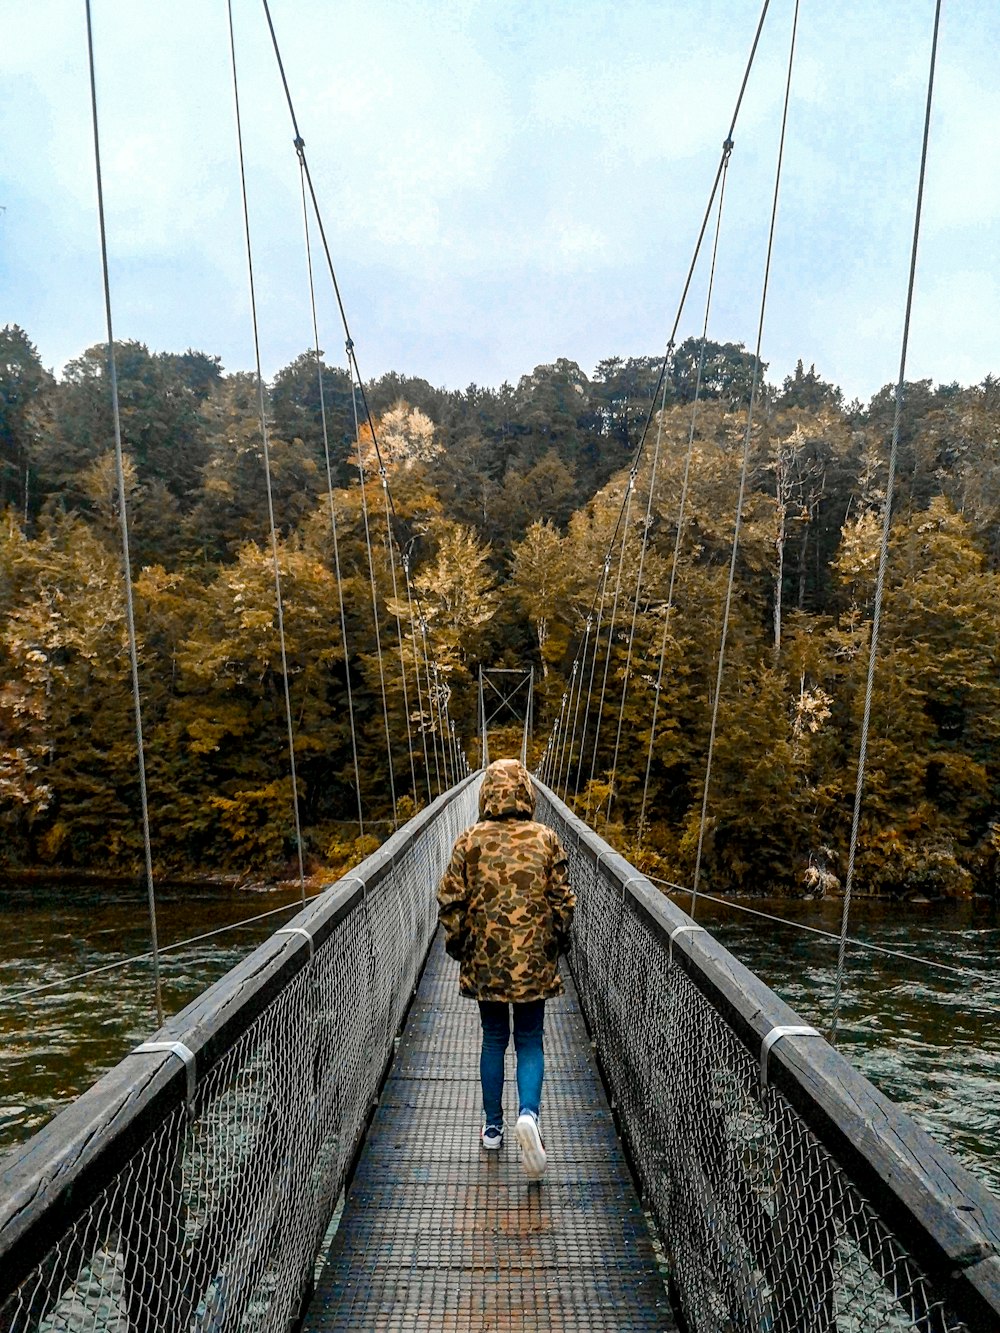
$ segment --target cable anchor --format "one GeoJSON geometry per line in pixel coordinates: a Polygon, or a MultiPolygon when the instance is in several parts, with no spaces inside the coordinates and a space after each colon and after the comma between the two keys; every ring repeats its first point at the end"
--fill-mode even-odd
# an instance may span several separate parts
{"type": "Polygon", "coordinates": [[[760,1058],[760,1087],[764,1090],[768,1085],[768,1059],[772,1046],[780,1039],[790,1036],[819,1036],[823,1035],[815,1028],[810,1025],[775,1025],[763,1039],[760,1058]]]}
{"type": "Polygon", "coordinates": [[[184,1065],[186,1076],[186,1105],[189,1115],[194,1116],[197,1080],[197,1064],[194,1052],[183,1043],[176,1041],[144,1042],[133,1049],[129,1055],[162,1053],[172,1055],[184,1065]]]}

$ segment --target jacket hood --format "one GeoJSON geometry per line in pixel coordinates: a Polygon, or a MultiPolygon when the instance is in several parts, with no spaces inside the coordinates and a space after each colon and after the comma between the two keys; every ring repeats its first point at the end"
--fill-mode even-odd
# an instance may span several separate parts
{"type": "Polygon", "coordinates": [[[497,819],[513,816],[531,819],[535,809],[535,795],[529,774],[520,761],[513,759],[503,759],[490,764],[484,774],[479,797],[479,808],[481,819],[497,819]]]}

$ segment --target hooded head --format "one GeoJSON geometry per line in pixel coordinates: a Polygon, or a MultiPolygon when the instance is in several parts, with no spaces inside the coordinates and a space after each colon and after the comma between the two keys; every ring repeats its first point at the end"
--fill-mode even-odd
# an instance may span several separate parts
{"type": "Polygon", "coordinates": [[[526,769],[518,759],[503,759],[494,762],[486,769],[480,790],[479,803],[480,816],[484,819],[499,819],[513,817],[531,819],[535,809],[535,797],[530,777],[526,769]]]}

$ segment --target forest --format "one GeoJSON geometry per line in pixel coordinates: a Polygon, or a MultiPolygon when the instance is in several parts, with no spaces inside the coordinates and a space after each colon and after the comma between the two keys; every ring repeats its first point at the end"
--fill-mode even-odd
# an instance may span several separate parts
{"type": "MultiPolygon", "coordinates": [[[[203,352],[155,353],[136,341],[116,345],[152,846],[158,876],[282,875],[294,857],[295,831],[274,571],[277,550],[302,835],[311,871],[349,863],[429,799],[436,740],[449,720],[475,768],[479,668],[535,669],[531,760],[536,763],[580,671],[597,677],[586,753],[563,752],[561,786],[581,814],[639,866],[682,884],[693,872],[749,398],[756,373],[763,384],[753,421],[701,869],[706,891],[759,895],[837,895],[845,877],[895,395],[891,385],[862,405],[802,364],[778,386],[739,343],[686,341],[675,350],[660,388],[661,357],[607,358],[590,375],[564,358],[496,388],[441,389],[393,372],[363,386],[375,440],[347,373],[304,351],[265,386],[275,545],[272,549],[258,381],[203,352]],[[602,568],[613,551],[616,620],[603,608],[603,640],[590,632],[602,568]]],[[[95,345],[53,377],[24,329],[0,330],[0,865],[5,873],[138,873],[143,843],[106,348],[95,345]]],[[[857,892],[903,899],[997,895],[1000,882],[1000,381],[906,384],[856,876],[857,892]]],[[[519,751],[522,726],[512,716],[490,735],[491,757],[519,751]]]]}

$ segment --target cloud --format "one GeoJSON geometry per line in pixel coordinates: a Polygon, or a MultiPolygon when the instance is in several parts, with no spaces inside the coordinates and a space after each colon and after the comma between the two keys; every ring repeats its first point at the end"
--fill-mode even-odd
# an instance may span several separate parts
{"type": "MultiPolygon", "coordinates": [[[[512,379],[543,360],[657,350],[665,343],[759,14],[759,0],[667,8],[650,0],[579,0],[571,6],[485,0],[298,0],[273,15],[335,262],[364,365],[374,374],[405,354],[409,370],[450,382],[512,379]]],[[[839,5],[802,7],[764,355],[779,372],[798,355],[861,396],[895,373],[929,47],[929,19],[904,0],[839,5]]],[[[190,0],[158,5],[105,0],[94,9],[98,83],[116,330],[159,347],[201,344],[235,368],[248,364],[247,297],[225,9],[190,0]]],[[[3,81],[0,246],[6,317],[21,321],[49,363],[101,337],[102,321],[84,17],[59,0],[7,6],[0,70],[3,81]]],[[[921,255],[919,301],[934,301],[936,324],[914,326],[914,351],[938,377],[981,376],[996,344],[996,254],[1000,252],[1000,141],[980,128],[997,123],[1000,97],[990,61],[1000,39],[1000,10],[971,0],[960,19],[944,20],[921,255]]],[[[309,342],[298,173],[288,109],[259,7],[235,6],[248,186],[267,365],[309,342]]],[[[713,337],[753,340],[788,49],[790,11],[771,7],[737,128],[718,271],[713,337]]],[[[700,268],[680,336],[701,325],[700,268]]]]}
{"type": "Polygon", "coordinates": [[[1000,121],[1000,86],[970,77],[967,70],[954,67],[943,70],[937,84],[938,96],[932,117],[928,156],[927,198],[925,215],[928,228],[976,229],[1000,224],[1000,141],[993,129],[1000,121]]]}
{"type": "Polygon", "coordinates": [[[915,299],[908,378],[931,378],[939,382],[979,383],[989,373],[996,374],[998,369],[997,349],[1000,345],[1000,282],[996,273],[986,268],[967,267],[938,276],[918,274],[919,283],[915,299]]]}

